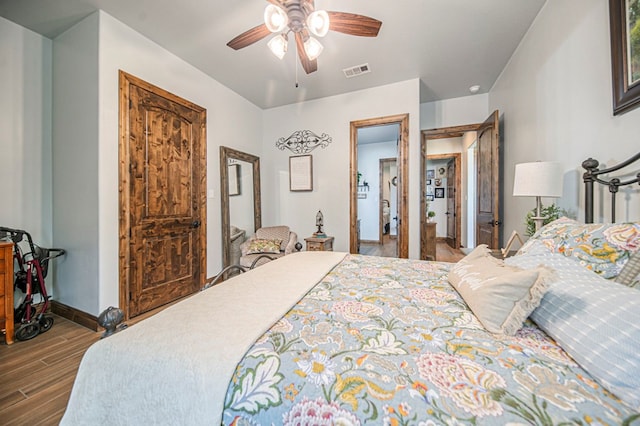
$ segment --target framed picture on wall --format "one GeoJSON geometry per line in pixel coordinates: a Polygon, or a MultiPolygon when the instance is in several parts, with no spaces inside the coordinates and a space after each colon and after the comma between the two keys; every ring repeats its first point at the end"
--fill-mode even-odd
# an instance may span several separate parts
{"type": "Polygon", "coordinates": [[[426,182],[426,184],[427,186],[432,184],[432,180],[431,179],[427,179],[426,182]]]}
{"type": "Polygon", "coordinates": [[[427,179],[431,179],[435,178],[435,173],[434,169],[428,169],[426,172],[426,177],[427,179]]]}
{"type": "Polygon", "coordinates": [[[632,34],[640,28],[640,5],[637,1],[619,0],[609,0],[610,28],[610,37],[612,61],[613,99],[613,112],[615,116],[640,106],[640,39],[632,34]]]}
{"type": "Polygon", "coordinates": [[[426,189],[426,195],[433,195],[433,187],[431,186],[427,186],[426,189]]]}
{"type": "Polygon", "coordinates": [[[427,194],[426,196],[426,200],[427,202],[432,201],[434,201],[434,196],[432,195],[427,194]]]}
{"type": "Polygon", "coordinates": [[[435,188],[435,198],[444,198],[444,188],[435,188]]]}
{"type": "Polygon", "coordinates": [[[290,191],[313,191],[312,155],[303,155],[301,156],[293,156],[289,157],[289,175],[290,191]]]}

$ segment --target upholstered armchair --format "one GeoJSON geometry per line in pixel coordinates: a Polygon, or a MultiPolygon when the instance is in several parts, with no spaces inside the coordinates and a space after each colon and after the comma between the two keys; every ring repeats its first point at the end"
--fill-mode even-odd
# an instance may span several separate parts
{"type": "Polygon", "coordinates": [[[299,250],[303,247],[297,240],[297,233],[290,231],[289,226],[273,226],[267,227],[259,228],[254,235],[249,238],[240,246],[241,254],[239,264],[247,268],[252,268],[266,263],[277,258],[287,255],[299,250]]]}
{"type": "Polygon", "coordinates": [[[241,245],[245,240],[246,235],[246,231],[235,226],[231,225],[230,228],[230,256],[231,264],[238,264],[240,260],[241,254],[241,245]]]}

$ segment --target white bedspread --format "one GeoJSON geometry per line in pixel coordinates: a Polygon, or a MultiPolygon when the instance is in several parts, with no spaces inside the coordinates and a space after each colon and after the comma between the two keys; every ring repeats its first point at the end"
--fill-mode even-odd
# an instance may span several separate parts
{"type": "Polygon", "coordinates": [[[175,425],[220,424],[226,390],[238,362],[255,340],[283,315],[336,265],[344,258],[345,253],[325,252],[302,252],[283,257],[198,294],[90,347],[82,360],[67,409],[61,423],[65,425],[136,424],[175,425]]]}

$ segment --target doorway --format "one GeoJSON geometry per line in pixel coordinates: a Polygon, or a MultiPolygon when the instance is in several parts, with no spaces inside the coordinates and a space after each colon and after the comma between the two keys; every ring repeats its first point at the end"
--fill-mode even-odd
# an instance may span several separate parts
{"type": "Polygon", "coordinates": [[[457,168],[461,174],[458,187],[460,194],[459,213],[458,246],[472,248],[480,244],[486,244],[493,249],[498,249],[502,236],[501,206],[503,194],[501,185],[502,165],[501,144],[499,132],[499,112],[495,111],[482,123],[456,126],[422,131],[421,150],[421,192],[420,205],[421,259],[426,249],[422,236],[426,235],[428,186],[427,181],[427,157],[438,156],[449,156],[454,149],[450,149],[452,139],[461,140],[456,151],[461,157],[461,167],[457,168]],[[446,142],[441,147],[438,142],[446,142]]]}
{"type": "MultiPolygon", "coordinates": [[[[452,152],[440,154],[428,155],[426,157],[424,180],[425,190],[425,211],[435,213],[434,219],[436,226],[436,240],[443,241],[453,249],[459,249],[461,245],[462,216],[461,212],[462,198],[461,177],[461,152],[452,152]]],[[[427,241],[423,241],[421,245],[426,247],[427,241]]],[[[425,251],[424,256],[428,256],[425,251]]]]}
{"type": "MultiPolygon", "coordinates": [[[[379,163],[380,158],[393,158],[387,154],[377,157],[372,165],[373,169],[361,170],[359,162],[359,131],[368,129],[379,130],[388,126],[393,126],[396,130],[395,146],[396,174],[390,178],[395,182],[397,206],[396,222],[397,230],[397,243],[396,257],[408,258],[408,130],[409,126],[408,114],[398,115],[351,122],[350,141],[351,146],[350,165],[350,253],[359,253],[361,248],[361,242],[371,240],[378,244],[381,239],[380,230],[380,220],[381,204],[384,198],[380,198],[380,184],[385,185],[380,178],[379,163]],[[368,200],[374,204],[370,209],[360,205],[360,200],[368,200]],[[368,218],[366,224],[364,215],[359,215],[359,210],[367,214],[368,218]],[[368,234],[370,226],[372,232],[368,234]]],[[[361,151],[370,151],[361,147],[361,151]]]]}

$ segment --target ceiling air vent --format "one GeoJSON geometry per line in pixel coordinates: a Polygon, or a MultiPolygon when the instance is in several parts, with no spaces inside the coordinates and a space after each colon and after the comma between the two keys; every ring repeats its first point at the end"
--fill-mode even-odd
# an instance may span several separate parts
{"type": "Polygon", "coordinates": [[[356,66],[352,67],[343,69],[343,71],[346,77],[349,78],[355,77],[364,74],[371,72],[370,69],[369,64],[363,64],[356,66]]]}

